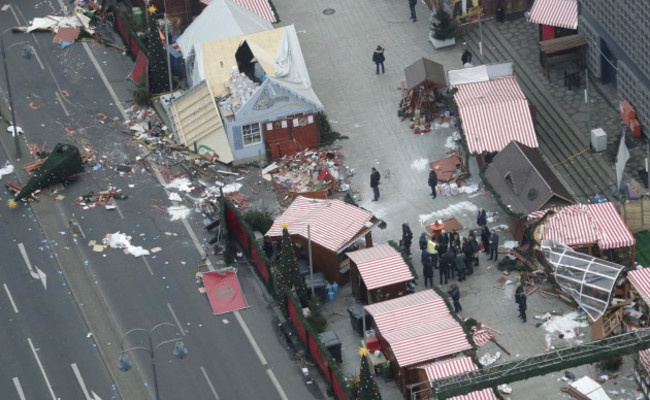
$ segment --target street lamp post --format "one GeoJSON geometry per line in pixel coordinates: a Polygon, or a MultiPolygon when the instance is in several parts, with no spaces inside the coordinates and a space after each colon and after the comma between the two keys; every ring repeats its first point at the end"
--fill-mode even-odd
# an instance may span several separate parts
{"type": "MultiPolygon", "coordinates": [[[[16,158],[21,158],[21,152],[18,135],[19,135],[18,126],[16,121],[9,75],[6,59],[6,53],[4,43],[4,35],[14,28],[10,28],[0,33],[0,45],[1,53],[5,75],[9,104],[11,112],[12,124],[12,134],[14,139],[16,158]]],[[[24,44],[26,45],[22,55],[27,58],[31,57],[32,51],[28,41],[24,41],[17,43],[11,44],[7,49],[17,45],[24,44]]]]}
{"type": "Polygon", "coordinates": [[[162,345],[169,343],[176,343],[172,354],[177,358],[182,359],[187,355],[188,351],[185,347],[183,341],[178,337],[171,339],[166,339],[162,341],[155,346],[153,344],[153,333],[159,328],[166,326],[171,326],[177,331],[179,330],[176,326],[170,323],[162,323],[155,326],[150,330],[138,328],[130,330],[123,335],[121,339],[121,351],[118,366],[119,369],[126,372],[130,370],[132,366],[130,359],[126,353],[138,350],[146,352],[150,356],[154,381],[155,398],[158,400],[159,396],[158,384],[155,361],[155,351],[159,349],[162,345]],[[124,342],[127,336],[134,332],[143,332],[147,334],[148,338],[148,347],[138,346],[125,349],[124,346],[124,342]]]}

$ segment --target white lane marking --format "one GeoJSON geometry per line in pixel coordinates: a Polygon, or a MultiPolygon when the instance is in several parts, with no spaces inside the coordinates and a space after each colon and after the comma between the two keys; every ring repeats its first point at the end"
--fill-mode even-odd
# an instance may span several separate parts
{"type": "Polygon", "coordinates": [[[76,363],[72,363],[71,366],[77,380],[81,388],[86,400],[92,400],[80,372],[78,367],[76,363]]]}
{"type": "Polygon", "coordinates": [[[55,95],[58,99],[61,106],[66,116],[68,116],[70,115],[66,107],[65,108],[64,100],[62,96],[58,90],[57,92],[56,90],[55,95]]]}
{"type": "Polygon", "coordinates": [[[167,304],[168,308],[182,335],[183,336],[187,335],[186,334],[180,322],[172,308],[170,304],[168,302],[167,304]]]}
{"type": "Polygon", "coordinates": [[[15,313],[19,313],[19,312],[14,301],[12,296],[6,283],[3,283],[3,285],[7,294],[8,297],[15,312],[15,313]]]}
{"type": "Polygon", "coordinates": [[[234,311],[235,316],[249,341],[261,362],[263,366],[267,366],[267,362],[259,347],[257,343],[253,337],[248,327],[238,311],[234,311]]]}
{"type": "MultiPolygon", "coordinates": [[[[104,84],[112,98],[114,103],[117,107],[121,114],[124,119],[129,119],[119,99],[102,70],[99,64],[93,55],[89,46],[84,42],[82,42],[82,45],[87,54],[104,84]]],[[[63,5],[64,6],[61,0],[58,1],[63,9],[63,5]]]]}
{"type": "Polygon", "coordinates": [[[288,398],[282,387],[271,369],[266,369],[268,375],[279,394],[282,399],[284,400],[288,400],[288,398]]]}
{"type": "Polygon", "coordinates": [[[46,374],[42,364],[38,356],[31,340],[31,338],[28,338],[28,342],[35,358],[40,369],[47,386],[51,396],[53,400],[58,400],[53,390],[49,380],[46,374]]]}
{"type": "Polygon", "coordinates": [[[35,279],[40,280],[43,285],[46,290],[47,288],[47,277],[45,273],[37,267],[32,267],[31,263],[29,259],[24,246],[23,243],[18,243],[18,248],[22,255],[28,269],[31,275],[35,279]]]}
{"type": "Polygon", "coordinates": [[[22,387],[18,378],[19,377],[13,377],[12,380],[13,382],[20,399],[21,400],[26,400],[22,387]]]}
{"type": "Polygon", "coordinates": [[[142,259],[146,266],[151,276],[155,275],[146,257],[142,257],[142,259]]]}
{"type": "Polygon", "coordinates": [[[218,400],[220,399],[213,385],[208,376],[206,371],[202,365],[200,368],[216,400],[218,400]]]}

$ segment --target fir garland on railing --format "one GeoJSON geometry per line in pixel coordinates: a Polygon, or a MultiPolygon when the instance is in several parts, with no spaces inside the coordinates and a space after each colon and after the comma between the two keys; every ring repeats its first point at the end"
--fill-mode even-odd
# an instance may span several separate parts
{"type": "Polygon", "coordinates": [[[388,243],[391,246],[401,254],[405,262],[408,266],[413,275],[415,280],[419,279],[419,277],[414,267],[410,258],[393,240],[389,240],[388,243]]]}

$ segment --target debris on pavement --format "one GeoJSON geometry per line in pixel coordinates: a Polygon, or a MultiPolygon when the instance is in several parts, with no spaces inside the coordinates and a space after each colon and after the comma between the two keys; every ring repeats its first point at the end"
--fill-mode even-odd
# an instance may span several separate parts
{"type": "Polygon", "coordinates": [[[78,197],[73,204],[80,205],[84,211],[85,210],[92,208],[98,205],[104,205],[108,209],[112,209],[116,207],[115,203],[115,199],[122,200],[126,198],[122,190],[111,186],[108,190],[96,193],[92,192],[78,197]]]}
{"type": "Polygon", "coordinates": [[[103,243],[108,245],[109,247],[119,249],[124,249],[125,253],[133,255],[135,257],[139,257],[143,255],[149,255],[150,251],[145,249],[141,246],[135,246],[131,244],[132,237],[125,234],[119,233],[119,231],[113,234],[107,234],[105,238],[103,239],[103,243]]]}

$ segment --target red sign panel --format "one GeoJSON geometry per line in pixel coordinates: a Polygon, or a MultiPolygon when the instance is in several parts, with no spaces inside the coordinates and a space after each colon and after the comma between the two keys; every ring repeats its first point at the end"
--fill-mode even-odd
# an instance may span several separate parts
{"type": "Polygon", "coordinates": [[[230,271],[223,273],[215,271],[213,272],[203,273],[203,280],[208,297],[212,308],[215,315],[222,314],[248,307],[242,293],[235,271],[230,271]]]}

